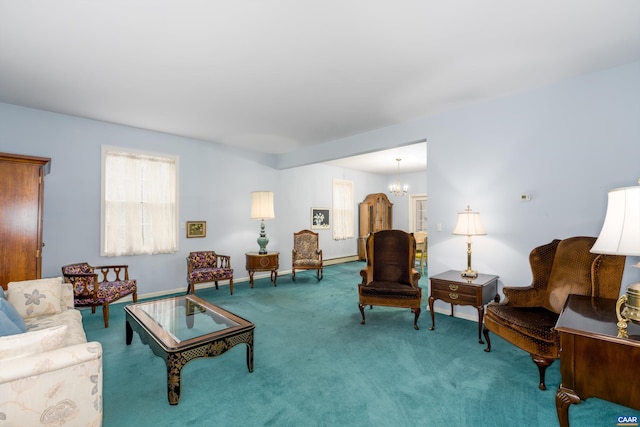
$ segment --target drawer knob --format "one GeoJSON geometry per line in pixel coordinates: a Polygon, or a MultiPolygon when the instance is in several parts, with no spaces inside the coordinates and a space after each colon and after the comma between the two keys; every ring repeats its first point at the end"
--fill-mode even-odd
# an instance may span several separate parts
{"type": "Polygon", "coordinates": [[[449,289],[453,291],[459,290],[458,289],[459,286],[455,284],[449,284],[449,289]]]}
{"type": "Polygon", "coordinates": [[[450,292],[449,297],[454,300],[458,299],[458,294],[456,293],[451,293],[450,292]]]}

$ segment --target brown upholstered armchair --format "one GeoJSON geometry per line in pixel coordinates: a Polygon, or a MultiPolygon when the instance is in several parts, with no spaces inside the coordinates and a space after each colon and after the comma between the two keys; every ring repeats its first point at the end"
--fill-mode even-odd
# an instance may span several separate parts
{"type": "Polygon", "coordinates": [[[128,265],[92,266],[85,262],[74,264],[66,265],[61,268],[65,282],[71,283],[74,290],[74,306],[91,306],[93,314],[98,306],[102,306],[105,328],[109,327],[109,304],[127,295],[132,295],[133,303],[137,302],[137,283],[135,279],[129,280],[128,265]],[[100,271],[102,276],[100,281],[96,271],[100,271]]]}
{"type": "Polygon", "coordinates": [[[195,284],[209,282],[214,282],[217,290],[218,288],[218,281],[223,280],[229,280],[230,294],[233,295],[233,275],[234,271],[231,267],[230,256],[217,254],[215,251],[200,251],[196,252],[191,252],[187,258],[187,279],[188,285],[187,294],[193,294],[195,290],[195,284]]]}
{"type": "Polygon", "coordinates": [[[319,244],[318,233],[308,230],[302,230],[293,234],[294,238],[294,243],[292,251],[292,280],[295,280],[295,274],[296,270],[316,270],[318,280],[321,280],[323,276],[323,266],[322,249],[319,249],[319,244]]]}
{"type": "Polygon", "coordinates": [[[505,287],[503,291],[506,298],[500,303],[490,303],[486,308],[484,320],[484,335],[487,342],[486,352],[491,351],[490,331],[529,353],[538,367],[540,378],[539,388],[546,391],[545,378],[546,369],[559,355],[560,347],[559,336],[554,328],[561,311],[569,294],[589,295],[598,297],[618,299],[619,291],[626,257],[590,253],[590,249],[596,241],[596,237],[573,237],[562,240],[554,240],[550,243],[536,248],[531,252],[529,257],[533,278],[531,285],[526,287],[505,287]]]}
{"type": "Polygon", "coordinates": [[[409,308],[414,314],[414,329],[419,330],[417,322],[419,317],[422,291],[418,284],[421,275],[415,268],[416,241],[413,235],[400,230],[384,230],[370,234],[366,242],[367,264],[366,268],[361,270],[362,283],[358,286],[359,306],[362,317],[361,324],[365,324],[365,305],[386,306],[404,308],[409,308]]]}

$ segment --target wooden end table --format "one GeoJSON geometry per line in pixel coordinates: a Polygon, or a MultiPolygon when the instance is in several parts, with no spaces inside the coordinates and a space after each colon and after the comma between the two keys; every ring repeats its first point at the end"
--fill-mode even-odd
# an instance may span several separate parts
{"type": "Polygon", "coordinates": [[[450,270],[443,273],[430,277],[431,286],[429,300],[429,309],[431,314],[432,324],[431,330],[435,329],[434,301],[438,299],[442,300],[451,304],[451,316],[454,315],[454,305],[470,305],[475,307],[478,311],[478,340],[480,344],[484,344],[481,335],[483,323],[484,310],[484,306],[491,301],[499,302],[500,298],[497,289],[497,283],[499,276],[495,275],[480,274],[474,279],[470,279],[461,277],[461,271],[454,270],[450,270]]]}
{"type": "Polygon", "coordinates": [[[260,254],[257,252],[249,252],[245,254],[246,256],[246,268],[249,273],[250,283],[252,289],[254,286],[254,271],[270,271],[270,278],[274,285],[274,287],[277,286],[277,277],[279,265],[279,252],[269,252],[266,254],[260,254]]]}
{"type": "Polygon", "coordinates": [[[560,360],[561,383],[557,392],[555,401],[559,422],[562,427],[569,427],[568,409],[570,405],[579,403],[583,399],[595,397],[629,407],[640,411],[640,384],[637,380],[637,368],[640,364],[640,325],[628,323],[629,338],[617,338],[616,300],[577,295],[569,295],[564,308],[560,315],[555,328],[559,332],[561,345],[560,360]]]}

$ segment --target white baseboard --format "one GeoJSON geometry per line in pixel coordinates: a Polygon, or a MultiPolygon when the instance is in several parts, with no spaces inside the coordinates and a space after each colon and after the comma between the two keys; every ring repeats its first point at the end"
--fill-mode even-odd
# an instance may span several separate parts
{"type": "MultiPolygon", "coordinates": [[[[178,293],[186,293],[187,285],[185,282],[184,287],[168,290],[143,294],[138,294],[138,299],[149,299],[162,297],[178,293]]],[[[347,262],[358,261],[358,256],[356,255],[329,259],[323,261],[324,266],[329,266],[347,262]]],[[[215,287],[215,282],[197,284],[197,289],[205,289],[215,287]]],[[[254,280],[266,277],[270,277],[270,272],[257,272],[254,276],[254,280]]],[[[238,283],[248,282],[250,277],[246,276],[244,277],[234,277],[234,285],[238,283]]],[[[133,301],[130,295],[119,300],[118,303],[129,303],[133,301]]],[[[278,275],[284,275],[291,274],[291,269],[287,270],[278,270],[278,275]]],[[[224,288],[230,286],[228,281],[223,282],[219,282],[219,288],[224,288]]]]}

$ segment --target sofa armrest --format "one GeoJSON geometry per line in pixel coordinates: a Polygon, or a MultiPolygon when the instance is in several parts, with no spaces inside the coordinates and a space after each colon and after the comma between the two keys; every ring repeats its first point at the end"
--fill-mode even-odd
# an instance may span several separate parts
{"type": "Polygon", "coordinates": [[[8,425],[36,425],[53,423],[59,425],[100,425],[102,418],[102,348],[99,342],[88,342],[33,355],[2,360],[2,370],[0,370],[0,395],[4,397],[0,403],[0,411],[8,425]]]}

